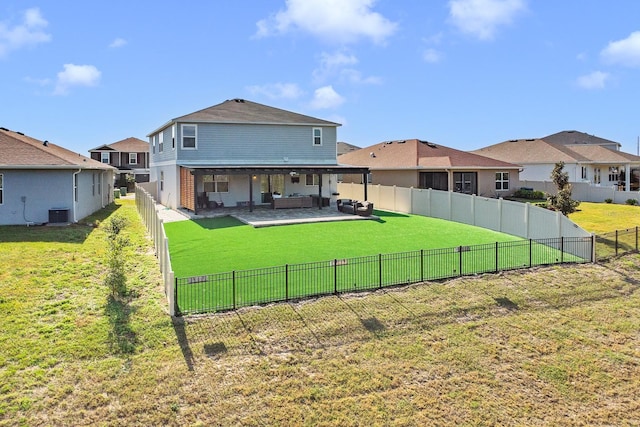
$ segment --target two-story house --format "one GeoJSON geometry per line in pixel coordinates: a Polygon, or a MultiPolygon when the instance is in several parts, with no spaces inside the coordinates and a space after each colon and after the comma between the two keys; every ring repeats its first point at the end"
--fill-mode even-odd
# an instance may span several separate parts
{"type": "Polygon", "coordinates": [[[150,179],[157,182],[158,202],[172,208],[185,208],[197,213],[198,209],[220,206],[247,206],[250,211],[258,204],[271,204],[274,198],[311,196],[319,209],[338,198],[336,177],[338,173],[367,174],[368,168],[339,166],[337,162],[337,129],[340,124],[240,99],[231,99],[216,105],[170,120],[149,134],[150,152],[150,179]]]}
{"type": "Polygon", "coordinates": [[[149,182],[149,144],[142,140],[134,137],[130,137],[123,140],[110,144],[106,144],[96,148],[89,150],[91,158],[102,163],[110,165],[117,168],[116,183],[116,187],[132,187],[133,182],[149,182]]]}

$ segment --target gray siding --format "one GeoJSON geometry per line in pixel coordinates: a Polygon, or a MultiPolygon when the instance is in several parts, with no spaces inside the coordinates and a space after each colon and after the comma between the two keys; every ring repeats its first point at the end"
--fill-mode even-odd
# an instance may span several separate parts
{"type": "Polygon", "coordinates": [[[64,208],[69,209],[69,220],[74,221],[74,206],[76,209],[75,216],[78,220],[109,204],[113,199],[112,185],[113,181],[113,172],[89,171],[83,171],[78,178],[79,201],[75,205],[73,198],[73,170],[0,170],[4,177],[4,202],[0,207],[0,225],[17,225],[31,223],[46,223],[49,219],[49,210],[53,208],[64,208]],[[101,194],[97,194],[97,186],[94,196],[92,176],[93,172],[97,175],[95,180],[102,179],[102,184],[101,194]],[[21,200],[25,196],[25,203],[21,200]]]}
{"type": "Polygon", "coordinates": [[[177,152],[178,160],[184,164],[239,165],[262,165],[311,164],[316,165],[323,164],[336,165],[336,128],[332,126],[322,127],[322,146],[313,146],[312,126],[272,125],[198,124],[197,131],[197,150],[182,150],[181,145],[180,125],[177,130],[177,152]]]}
{"type": "MultiPolygon", "coordinates": [[[[150,156],[152,161],[156,163],[161,162],[171,161],[176,159],[176,154],[178,143],[178,139],[176,135],[176,150],[172,149],[172,130],[171,126],[160,132],[163,134],[164,142],[163,152],[159,152],[159,144],[156,144],[155,153],[153,153],[153,140],[158,134],[153,134],[149,140],[150,146],[150,156]]],[[[176,131],[177,136],[178,131],[176,131]]]]}

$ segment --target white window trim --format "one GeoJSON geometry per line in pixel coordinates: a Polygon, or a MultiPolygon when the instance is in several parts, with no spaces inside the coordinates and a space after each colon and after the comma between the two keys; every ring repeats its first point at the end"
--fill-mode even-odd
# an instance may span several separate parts
{"type": "Polygon", "coordinates": [[[163,136],[164,134],[162,130],[159,134],[158,152],[161,153],[163,152],[164,144],[164,138],[163,136]]]}
{"type": "Polygon", "coordinates": [[[156,152],[156,147],[157,135],[153,135],[151,139],[152,139],[152,154],[155,154],[156,152]]]}
{"type": "Polygon", "coordinates": [[[318,186],[320,181],[320,178],[318,174],[307,174],[305,177],[305,186],[318,186]],[[308,184],[307,181],[307,176],[312,176],[312,184],[308,184]]]}
{"type": "Polygon", "coordinates": [[[495,181],[496,183],[500,183],[500,189],[496,189],[495,191],[500,192],[505,192],[510,190],[510,177],[509,172],[496,172],[496,174],[500,174],[500,179],[496,179],[495,181]],[[504,179],[504,178],[504,174],[506,174],[508,178],[504,179]],[[507,186],[505,190],[504,186],[505,182],[507,186]]]}
{"type": "Polygon", "coordinates": [[[198,128],[197,124],[181,124],[181,149],[186,150],[197,150],[198,144],[198,128]],[[194,147],[185,147],[184,144],[184,128],[186,127],[194,127],[195,129],[195,142],[194,147]]]}
{"type": "Polygon", "coordinates": [[[172,150],[175,150],[176,148],[176,126],[175,124],[171,126],[171,130],[172,146],[172,150]]]}
{"type": "Polygon", "coordinates": [[[104,164],[109,164],[110,162],[110,153],[108,152],[101,152],[101,162],[104,164]],[[105,163],[105,156],[106,154],[106,159],[107,161],[105,163]]]}
{"type": "Polygon", "coordinates": [[[315,146],[322,146],[323,144],[322,132],[322,128],[312,128],[312,145],[315,146]],[[320,133],[319,137],[320,139],[320,143],[318,144],[316,144],[316,131],[317,129],[320,133]]]}
{"type": "Polygon", "coordinates": [[[129,164],[133,165],[137,165],[138,163],[137,156],[138,158],[138,153],[129,153],[129,164]],[[132,160],[132,155],[134,160],[133,162],[132,160]]]}

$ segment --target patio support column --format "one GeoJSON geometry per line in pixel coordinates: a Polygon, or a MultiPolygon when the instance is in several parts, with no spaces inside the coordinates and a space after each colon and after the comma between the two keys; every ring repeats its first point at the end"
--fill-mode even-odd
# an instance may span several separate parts
{"type": "Polygon", "coordinates": [[[367,173],[363,173],[363,181],[364,187],[363,185],[364,193],[364,201],[368,201],[368,192],[367,188],[368,175],[367,173]]]}
{"type": "Polygon", "coordinates": [[[625,166],[625,190],[627,191],[631,191],[630,182],[631,184],[631,166],[628,162],[625,166]]]}
{"type": "Polygon", "coordinates": [[[323,175],[321,174],[319,174],[319,180],[318,199],[318,205],[319,209],[322,209],[322,181],[323,175]]]}
{"type": "Polygon", "coordinates": [[[192,174],[194,182],[193,183],[193,189],[194,195],[193,193],[194,201],[194,215],[197,215],[198,211],[198,202],[197,185],[197,181],[198,171],[196,170],[192,170],[193,174],[192,174]]]}
{"type": "Polygon", "coordinates": [[[249,177],[249,211],[252,212],[253,210],[253,175],[250,174],[249,177]]]}

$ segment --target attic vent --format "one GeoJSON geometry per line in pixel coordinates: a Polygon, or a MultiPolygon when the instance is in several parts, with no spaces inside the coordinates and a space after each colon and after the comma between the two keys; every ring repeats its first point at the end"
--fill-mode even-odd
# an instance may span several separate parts
{"type": "Polygon", "coordinates": [[[48,140],[46,140],[43,142],[43,146],[46,146],[44,147],[48,146],[48,140]]]}
{"type": "Polygon", "coordinates": [[[536,139],[526,139],[526,141],[533,141],[536,139]]]}
{"type": "Polygon", "coordinates": [[[513,140],[509,140],[509,142],[516,142],[519,140],[515,139],[511,139],[513,140]]]}
{"type": "Polygon", "coordinates": [[[407,141],[403,140],[401,140],[396,142],[399,144],[403,144],[407,141]]]}
{"type": "Polygon", "coordinates": [[[437,145],[428,141],[424,141],[420,140],[421,143],[425,144],[429,147],[433,148],[437,148],[437,145]]]}
{"type": "Polygon", "coordinates": [[[238,103],[243,103],[245,102],[244,99],[241,99],[237,98],[233,100],[238,103]]]}
{"type": "Polygon", "coordinates": [[[384,143],[387,144],[389,145],[393,143],[393,141],[388,141],[384,143]]]}

